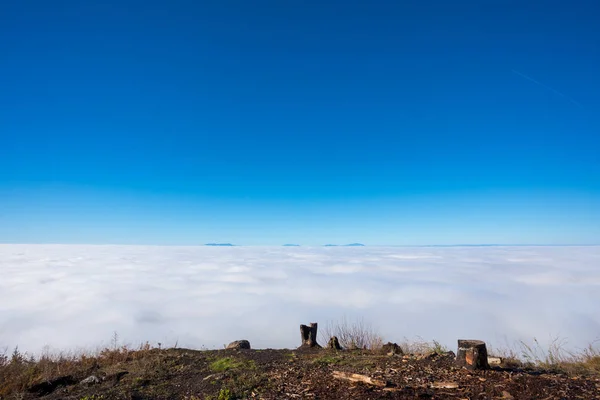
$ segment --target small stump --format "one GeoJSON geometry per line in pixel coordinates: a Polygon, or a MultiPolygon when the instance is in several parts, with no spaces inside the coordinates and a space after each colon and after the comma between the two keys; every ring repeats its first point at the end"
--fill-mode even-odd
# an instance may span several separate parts
{"type": "Polygon", "coordinates": [[[310,323],[310,326],[300,325],[300,328],[302,344],[301,347],[316,347],[320,348],[321,347],[317,342],[317,333],[318,323],[310,323]]]}
{"type": "Polygon", "coordinates": [[[339,341],[337,337],[336,336],[332,336],[329,341],[327,345],[328,350],[329,349],[336,350],[341,350],[342,348],[339,343],[339,341]]]}
{"type": "Polygon", "coordinates": [[[399,345],[395,343],[387,342],[389,343],[384,344],[379,351],[382,354],[389,355],[387,356],[402,355],[403,351],[399,345]]]}
{"type": "Polygon", "coordinates": [[[489,369],[487,350],[485,342],[478,340],[458,340],[458,350],[456,358],[457,364],[470,370],[478,370],[489,369]]]}

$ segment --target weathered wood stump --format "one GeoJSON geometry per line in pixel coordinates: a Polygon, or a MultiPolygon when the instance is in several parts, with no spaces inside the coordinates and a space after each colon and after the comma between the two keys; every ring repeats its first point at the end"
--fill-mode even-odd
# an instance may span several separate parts
{"type": "Polygon", "coordinates": [[[317,331],[318,323],[310,323],[310,326],[300,325],[300,328],[302,344],[301,347],[321,347],[317,342],[317,331]]]}
{"type": "Polygon", "coordinates": [[[339,343],[339,341],[337,337],[336,336],[332,336],[329,341],[327,345],[327,348],[334,350],[341,350],[342,348],[339,343]]]}
{"type": "Polygon", "coordinates": [[[458,350],[456,358],[457,364],[470,370],[476,370],[489,369],[487,350],[485,342],[478,340],[458,340],[458,350]]]}
{"type": "Polygon", "coordinates": [[[389,342],[385,344],[384,344],[379,351],[381,354],[385,354],[389,356],[397,355],[401,355],[403,354],[403,350],[402,349],[398,344],[389,342]]]}

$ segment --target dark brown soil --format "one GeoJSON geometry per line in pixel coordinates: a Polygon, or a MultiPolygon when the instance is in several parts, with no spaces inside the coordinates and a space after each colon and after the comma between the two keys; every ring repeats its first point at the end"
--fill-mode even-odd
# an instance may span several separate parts
{"type": "Polygon", "coordinates": [[[578,377],[555,373],[497,368],[491,370],[472,372],[457,367],[452,354],[435,354],[424,356],[380,355],[364,351],[298,350],[235,350],[197,351],[181,349],[146,350],[142,356],[132,354],[117,362],[87,364],[79,370],[70,368],[69,374],[31,383],[23,392],[0,395],[0,399],[49,399],[106,400],[110,399],[139,400],[161,399],[214,400],[251,399],[501,399],[507,400],[600,399],[600,380],[596,377],[578,377]],[[384,384],[377,386],[333,378],[333,371],[350,372],[367,376],[384,384]],[[79,383],[91,375],[97,376],[99,382],[87,384],[79,383]]]}

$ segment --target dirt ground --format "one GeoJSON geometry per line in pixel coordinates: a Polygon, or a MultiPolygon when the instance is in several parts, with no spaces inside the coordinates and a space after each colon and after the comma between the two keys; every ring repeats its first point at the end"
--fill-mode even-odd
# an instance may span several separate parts
{"type": "Polygon", "coordinates": [[[365,351],[337,351],[317,349],[295,350],[224,350],[198,351],[182,349],[151,349],[144,351],[118,354],[109,360],[102,358],[91,360],[65,368],[66,375],[60,375],[54,365],[52,377],[38,378],[33,365],[30,382],[19,390],[5,382],[5,391],[0,393],[0,399],[49,399],[105,400],[112,399],[140,400],[163,399],[212,400],[252,399],[492,399],[542,400],[559,399],[600,399],[600,379],[596,377],[570,376],[542,371],[498,367],[485,371],[470,372],[455,365],[453,353],[424,355],[381,355],[365,351]],[[347,379],[351,372],[371,379],[370,383],[354,382],[347,379]]]}

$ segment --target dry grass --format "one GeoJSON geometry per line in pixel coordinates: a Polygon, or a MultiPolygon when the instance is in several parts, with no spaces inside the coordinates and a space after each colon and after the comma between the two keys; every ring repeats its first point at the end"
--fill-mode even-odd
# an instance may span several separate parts
{"type": "Polygon", "coordinates": [[[566,339],[562,338],[554,338],[547,348],[543,347],[536,338],[532,343],[521,341],[512,346],[506,346],[500,349],[490,349],[490,355],[494,355],[502,358],[505,366],[512,367],[539,368],[554,372],[566,373],[570,375],[600,375],[600,350],[598,347],[599,342],[598,340],[590,344],[585,348],[572,351],[566,349],[567,345],[566,339]]]}
{"type": "Polygon", "coordinates": [[[383,338],[372,326],[363,319],[357,319],[349,322],[345,316],[340,321],[329,321],[321,332],[321,343],[327,343],[332,336],[337,336],[341,346],[346,349],[360,349],[377,350],[381,348],[384,343],[383,338]]]}
{"type": "MultiPolygon", "coordinates": [[[[37,357],[22,352],[17,348],[10,352],[6,349],[0,351],[0,398],[24,392],[33,385],[64,376],[71,376],[76,380],[80,380],[101,370],[106,374],[115,373],[127,365],[127,370],[143,377],[150,370],[156,376],[159,372],[167,374],[170,367],[164,363],[165,353],[147,343],[135,348],[125,345],[119,345],[116,339],[111,346],[91,352],[82,351],[67,353],[53,353],[47,350],[37,357]]],[[[503,365],[507,367],[534,368],[563,373],[573,376],[600,376],[600,341],[595,342],[584,348],[574,351],[568,351],[566,340],[556,339],[546,348],[534,339],[532,343],[519,342],[501,349],[489,349],[489,353],[504,359],[503,365]]],[[[323,343],[331,336],[337,336],[343,347],[350,348],[377,350],[384,341],[380,334],[362,319],[350,323],[344,318],[340,322],[328,324],[322,331],[323,343]]],[[[405,353],[416,354],[443,353],[448,350],[436,341],[430,342],[419,338],[415,340],[405,339],[400,345],[405,353]]],[[[240,367],[230,359],[216,361],[209,367],[213,370],[225,370],[240,367]]],[[[252,363],[244,363],[245,370],[252,371],[252,363]]],[[[325,362],[339,362],[338,359],[321,359],[325,362]]]]}
{"type": "Polygon", "coordinates": [[[126,362],[146,360],[153,347],[147,342],[134,349],[127,345],[109,347],[92,352],[81,351],[77,352],[63,352],[53,353],[46,349],[37,357],[27,353],[21,353],[17,347],[9,356],[6,350],[0,353],[0,398],[11,393],[21,393],[33,385],[43,382],[47,382],[62,376],[72,376],[82,379],[99,368],[110,369],[126,362]]]}
{"type": "Polygon", "coordinates": [[[440,354],[445,353],[449,351],[448,349],[436,340],[428,341],[420,337],[415,338],[417,339],[410,340],[406,338],[399,344],[405,354],[409,354],[424,355],[433,353],[440,354]]]}

